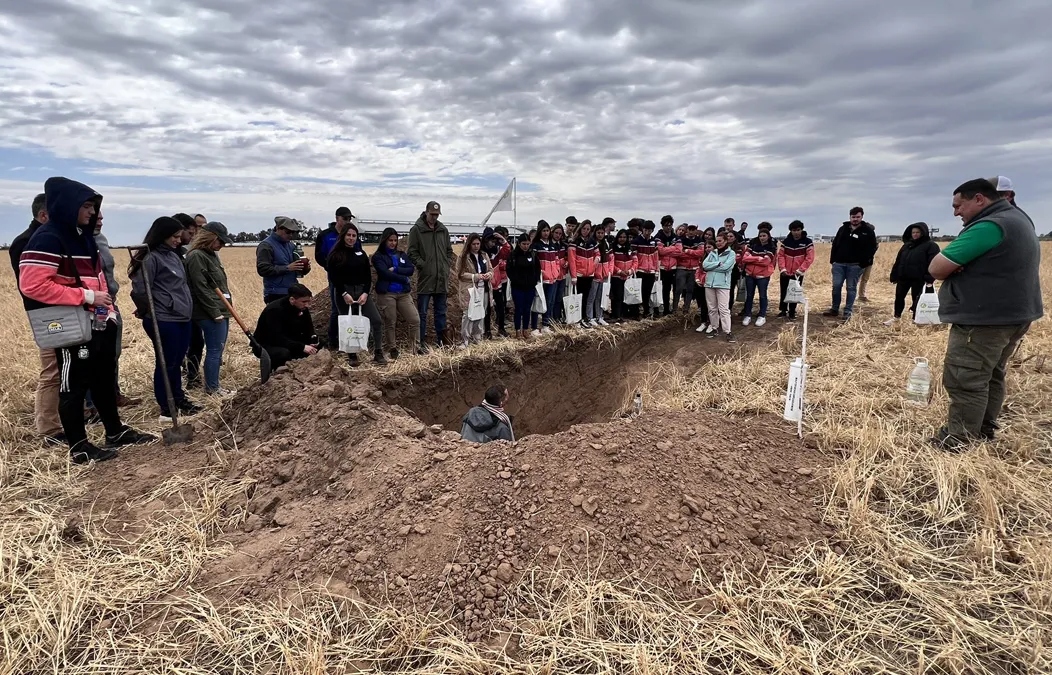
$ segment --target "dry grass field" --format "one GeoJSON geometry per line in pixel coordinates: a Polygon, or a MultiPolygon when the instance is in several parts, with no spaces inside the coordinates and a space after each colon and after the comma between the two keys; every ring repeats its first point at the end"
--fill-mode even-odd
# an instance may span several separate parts
{"type": "MultiPolygon", "coordinates": [[[[469,642],[452,622],[312,593],[289,606],[259,602],[217,605],[195,583],[232,517],[218,506],[244,486],[217,469],[214,476],[189,479],[176,474],[158,491],[195,493],[198,499],[166,517],[144,516],[143,529],[132,537],[108,528],[105,514],[71,524],[71,507],[92,499],[83,486],[87,468],[70,467],[62,451],[41,450],[33,438],[31,412],[38,361],[7,263],[0,267],[0,308],[8,318],[0,332],[7,354],[0,373],[0,673],[309,673],[336,672],[460,673],[1052,673],[1052,425],[1052,327],[1047,319],[1035,324],[1012,363],[1002,435],[960,456],[941,453],[923,442],[946,416],[946,396],[938,385],[930,408],[911,408],[902,395],[913,357],[928,357],[938,381],[945,345],[945,330],[904,323],[888,328],[893,288],[885,279],[899,245],[883,244],[870,287],[870,300],[851,323],[816,334],[810,344],[806,432],[834,467],[823,476],[825,519],[836,527],[844,547],[813,546],[755,576],[744,569],[729,569],[718,582],[698,575],[696,602],[676,603],[642,586],[580,575],[525,575],[518,594],[536,609],[531,618],[509,617],[506,634],[486,643],[469,642]]],[[[645,396],[658,408],[718,411],[732,417],[780,413],[788,363],[798,350],[798,325],[786,327],[769,348],[714,360],[689,377],[656,363],[646,381],[645,396]]],[[[146,401],[127,415],[129,422],[156,430],[156,407],[150,398],[153,352],[137,320],[127,325],[120,375],[126,391],[146,401]]],[[[261,282],[255,274],[253,248],[222,251],[236,304],[251,324],[262,308],[261,282]]],[[[243,338],[232,324],[222,378],[225,387],[248,387],[258,370],[243,338]]],[[[827,307],[829,292],[828,248],[821,248],[806,287],[815,313],[827,307]]],[[[1045,245],[1042,277],[1046,310],[1052,307],[1052,247],[1045,245]]],[[[304,280],[316,292],[326,285],[317,270],[304,280]]],[[[127,251],[117,252],[118,274],[126,282],[127,251]]],[[[126,284],[118,299],[130,311],[126,284]]]]}

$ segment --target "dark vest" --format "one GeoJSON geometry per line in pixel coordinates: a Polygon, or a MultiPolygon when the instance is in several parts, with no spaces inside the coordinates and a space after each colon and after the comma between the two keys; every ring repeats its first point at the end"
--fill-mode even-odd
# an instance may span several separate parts
{"type": "MultiPolygon", "coordinates": [[[[294,253],[294,245],[290,242],[283,241],[276,234],[272,234],[263,242],[273,249],[273,261],[275,265],[287,266],[296,260],[294,253]]],[[[300,280],[296,272],[289,272],[279,276],[263,277],[264,295],[287,295],[289,287],[300,280]]]]}
{"type": "Polygon", "coordinates": [[[1006,200],[999,200],[985,209],[964,227],[964,231],[981,221],[995,222],[1003,231],[1003,239],[999,245],[962,268],[943,282],[939,292],[940,320],[944,323],[987,326],[1014,325],[1030,323],[1043,315],[1042,299],[1039,276],[1040,246],[1034,227],[1028,217],[1006,200]]]}

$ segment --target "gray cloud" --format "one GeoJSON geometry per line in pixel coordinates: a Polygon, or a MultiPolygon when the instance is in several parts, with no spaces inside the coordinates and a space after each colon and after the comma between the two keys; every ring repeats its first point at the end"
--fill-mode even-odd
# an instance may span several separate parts
{"type": "MultiPolygon", "coordinates": [[[[436,186],[458,176],[515,175],[540,187],[522,205],[549,219],[572,207],[627,215],[672,212],[707,222],[732,212],[752,221],[779,216],[817,220],[812,230],[830,230],[856,202],[891,232],[919,217],[951,226],[947,193],[968,177],[1000,173],[1013,177],[1038,224],[1052,205],[1037,189],[1048,180],[1052,132],[1052,43],[1046,38],[1052,4],[1021,0],[962,11],[931,3],[897,0],[877,4],[839,0],[723,2],[538,0],[504,2],[316,0],[155,2],[140,11],[108,0],[88,6],[68,0],[2,1],[0,86],[2,143],[10,147],[42,146],[60,157],[116,163],[152,175],[192,176],[235,191],[259,184],[295,195],[306,189],[280,179],[299,177],[383,185],[388,174],[416,173],[436,186]]],[[[465,219],[484,215],[496,193],[443,186],[465,202],[465,219]]]]}

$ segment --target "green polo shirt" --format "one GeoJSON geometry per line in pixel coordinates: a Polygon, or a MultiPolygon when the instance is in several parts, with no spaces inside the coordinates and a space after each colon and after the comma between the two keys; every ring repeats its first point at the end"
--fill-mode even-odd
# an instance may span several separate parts
{"type": "Polygon", "coordinates": [[[964,266],[980,257],[999,245],[1003,241],[1004,233],[998,225],[990,221],[980,221],[965,230],[953,241],[941,251],[942,255],[959,266],[964,266]]]}

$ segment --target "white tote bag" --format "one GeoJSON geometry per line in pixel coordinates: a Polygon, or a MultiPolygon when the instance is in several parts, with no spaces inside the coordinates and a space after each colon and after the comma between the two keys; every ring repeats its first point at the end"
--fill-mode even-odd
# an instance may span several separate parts
{"type": "Polygon", "coordinates": [[[338,319],[339,337],[339,351],[352,354],[367,351],[371,325],[369,319],[360,314],[353,314],[355,305],[351,305],[351,314],[340,315],[338,319]]]}
{"type": "Polygon", "coordinates": [[[650,296],[650,307],[653,309],[661,306],[662,302],[663,286],[662,280],[658,276],[655,280],[650,296]]]}
{"type": "Polygon", "coordinates": [[[638,305],[642,304],[642,279],[633,276],[625,280],[624,297],[623,303],[626,305],[638,305]]]}
{"type": "Polygon", "coordinates": [[[804,302],[805,298],[802,287],[797,279],[791,279],[788,283],[785,299],[785,302],[789,304],[800,304],[804,302]]]}
{"type": "Polygon", "coordinates": [[[917,301],[916,313],[914,321],[918,325],[939,325],[941,322],[939,316],[939,308],[940,306],[938,296],[933,286],[927,286],[917,301]]]}
{"type": "Polygon", "coordinates": [[[547,312],[547,308],[545,294],[543,284],[542,282],[538,282],[536,288],[534,301],[533,302],[531,312],[539,314],[544,314],[547,312]]]}
{"type": "MultiPolygon", "coordinates": [[[[611,311],[610,288],[610,279],[608,278],[603,282],[601,305],[602,312],[611,311]]],[[[601,318],[600,316],[595,318],[601,318]]]]}
{"type": "Polygon", "coordinates": [[[484,320],[486,311],[485,294],[485,289],[474,286],[469,288],[468,306],[466,313],[468,320],[473,321],[484,320]]]}
{"type": "Polygon", "coordinates": [[[576,285],[572,285],[572,292],[565,298],[563,303],[566,323],[570,325],[578,324],[582,318],[582,312],[583,298],[581,294],[577,292],[576,285]]]}

